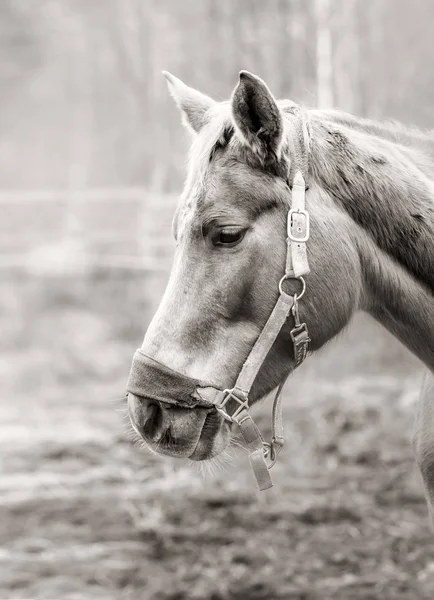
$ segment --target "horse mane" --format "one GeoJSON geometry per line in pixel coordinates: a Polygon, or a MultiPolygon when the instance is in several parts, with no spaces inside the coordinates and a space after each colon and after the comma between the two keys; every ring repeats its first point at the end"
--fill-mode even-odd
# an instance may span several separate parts
{"type": "Polygon", "coordinates": [[[344,113],[330,112],[313,111],[311,116],[312,146],[310,165],[312,177],[350,216],[374,241],[380,249],[405,268],[418,280],[430,290],[434,292],[434,183],[434,143],[429,135],[394,124],[379,124],[366,120],[359,120],[344,113]]]}
{"type": "Polygon", "coordinates": [[[362,131],[406,146],[414,147],[417,145],[434,156],[434,130],[429,130],[425,131],[413,126],[408,126],[396,121],[389,120],[385,121],[377,121],[366,118],[358,117],[346,112],[335,109],[329,109],[323,110],[315,109],[310,111],[312,116],[323,121],[330,121],[358,131],[362,131]]]}
{"type": "MultiPolygon", "coordinates": [[[[335,126],[377,137],[413,149],[418,148],[434,159],[434,131],[425,132],[414,127],[409,127],[394,121],[377,121],[358,117],[336,109],[307,109],[289,100],[279,100],[278,104],[283,113],[285,130],[283,148],[283,155],[290,153],[294,159],[294,135],[298,137],[299,145],[298,151],[303,150],[309,152],[311,135],[310,126],[311,122],[318,122],[335,126]]],[[[218,103],[208,111],[207,121],[200,134],[195,137],[191,146],[189,156],[189,166],[193,166],[194,174],[203,183],[210,163],[217,149],[222,148],[230,144],[236,150],[242,152],[244,144],[234,135],[235,131],[231,114],[230,103],[227,101],[218,103]]]]}

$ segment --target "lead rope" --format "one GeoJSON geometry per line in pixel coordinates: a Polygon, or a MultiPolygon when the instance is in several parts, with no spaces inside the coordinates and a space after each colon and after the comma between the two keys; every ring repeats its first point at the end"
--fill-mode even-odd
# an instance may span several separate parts
{"type": "Polygon", "coordinates": [[[234,422],[238,425],[249,452],[249,458],[259,489],[264,490],[273,486],[269,471],[275,463],[284,443],[283,420],[281,396],[285,381],[281,383],[277,389],[273,404],[272,429],[272,438],[270,442],[265,442],[259,429],[250,415],[248,396],[255,379],[267,355],[291,313],[294,320],[294,326],[290,333],[293,345],[295,369],[306,359],[310,340],[306,323],[300,321],[298,303],[305,293],[306,285],[303,276],[309,273],[306,244],[309,238],[309,216],[305,206],[305,181],[301,172],[297,171],[294,177],[292,189],[292,201],[287,220],[287,252],[285,272],[279,283],[279,297],[273,310],[244,365],[233,388],[221,391],[213,388],[200,388],[196,390],[200,398],[214,404],[217,410],[229,421],[234,422]],[[283,290],[283,283],[289,279],[298,279],[302,287],[299,294],[289,295],[283,290]],[[229,415],[227,404],[230,400],[236,401],[238,407],[229,415]]]}

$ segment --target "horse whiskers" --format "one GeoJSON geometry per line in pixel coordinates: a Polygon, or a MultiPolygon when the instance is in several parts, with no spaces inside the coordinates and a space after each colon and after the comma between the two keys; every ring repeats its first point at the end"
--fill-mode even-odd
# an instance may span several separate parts
{"type": "Polygon", "coordinates": [[[229,448],[224,450],[217,458],[221,459],[220,460],[220,466],[224,468],[225,471],[228,465],[232,465],[234,462],[234,453],[232,452],[230,446],[229,448]]]}
{"type": "Polygon", "coordinates": [[[139,437],[135,440],[134,445],[134,447],[139,448],[143,448],[143,440],[139,437]]]}
{"type": "Polygon", "coordinates": [[[227,466],[233,463],[233,455],[225,449],[223,452],[216,456],[206,460],[202,461],[196,463],[196,468],[201,476],[210,475],[214,476],[218,472],[227,472],[227,466]]]}
{"type": "Polygon", "coordinates": [[[130,425],[125,433],[125,437],[133,442],[133,444],[135,448],[139,448],[141,450],[146,449],[151,450],[152,453],[154,453],[152,450],[145,442],[141,437],[134,429],[131,425],[130,425]]]}
{"type": "Polygon", "coordinates": [[[212,474],[213,470],[212,471],[212,466],[209,461],[201,461],[195,463],[195,468],[201,477],[205,477],[208,474],[212,474]]]}
{"type": "Polygon", "coordinates": [[[235,439],[231,439],[230,443],[230,447],[232,448],[237,447],[241,448],[244,450],[246,450],[245,446],[242,445],[239,441],[235,439]]]}
{"type": "Polygon", "coordinates": [[[125,393],[125,395],[121,397],[109,398],[109,401],[112,402],[121,402],[126,403],[128,398],[128,397],[125,393]]]}
{"type": "Polygon", "coordinates": [[[126,429],[125,433],[128,434],[133,434],[138,436],[139,435],[133,427],[130,421],[126,423],[126,429]]]}

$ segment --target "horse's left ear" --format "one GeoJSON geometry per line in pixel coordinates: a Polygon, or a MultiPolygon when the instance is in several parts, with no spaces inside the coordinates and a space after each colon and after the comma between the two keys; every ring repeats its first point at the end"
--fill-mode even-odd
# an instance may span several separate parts
{"type": "Polygon", "coordinates": [[[183,122],[192,132],[199,133],[206,121],[206,114],[217,102],[197,90],[186,85],[182,81],[166,71],[162,71],[168,83],[169,90],[177,105],[180,109],[183,115],[183,122]]]}
{"type": "Polygon", "coordinates": [[[246,71],[241,71],[239,75],[239,82],[233,93],[231,102],[233,118],[237,129],[246,143],[256,151],[271,152],[279,155],[283,137],[283,117],[274,97],[265,83],[258,77],[246,71]]]}

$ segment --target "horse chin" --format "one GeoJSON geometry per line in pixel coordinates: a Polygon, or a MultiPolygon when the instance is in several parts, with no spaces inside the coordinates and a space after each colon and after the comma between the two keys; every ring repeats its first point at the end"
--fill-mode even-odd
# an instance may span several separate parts
{"type": "MultiPolygon", "coordinates": [[[[217,416],[219,420],[218,429],[213,432],[208,431],[211,422],[206,420],[203,427],[196,445],[193,452],[188,458],[193,461],[201,461],[210,459],[215,457],[225,450],[230,443],[231,437],[231,428],[229,423],[217,416]]],[[[211,413],[207,419],[211,419],[214,417],[215,413],[211,413]]]]}

